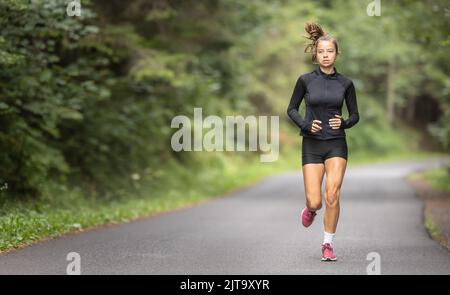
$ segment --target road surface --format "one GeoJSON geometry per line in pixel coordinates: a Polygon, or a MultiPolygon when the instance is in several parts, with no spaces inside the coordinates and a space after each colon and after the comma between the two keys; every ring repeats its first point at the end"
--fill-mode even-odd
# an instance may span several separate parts
{"type": "Polygon", "coordinates": [[[323,236],[323,208],[316,217],[314,224],[307,229],[302,227],[299,213],[304,204],[304,192],[301,170],[266,178],[256,185],[196,206],[107,228],[100,228],[45,241],[23,249],[0,255],[0,274],[65,274],[68,263],[66,257],[69,252],[79,252],[81,274],[268,274],[367,274],[369,252],[379,253],[381,274],[450,274],[450,253],[429,237],[423,225],[423,205],[404,178],[408,173],[444,165],[447,159],[401,161],[355,167],[348,167],[341,190],[341,213],[335,241],[338,261],[334,263],[320,261],[321,255],[320,247],[323,236]]]}

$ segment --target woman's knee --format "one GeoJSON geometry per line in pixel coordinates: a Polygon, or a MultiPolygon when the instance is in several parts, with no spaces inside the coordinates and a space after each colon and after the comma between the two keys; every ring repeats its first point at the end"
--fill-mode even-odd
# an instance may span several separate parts
{"type": "Polygon", "coordinates": [[[340,193],[339,189],[330,189],[326,191],[326,194],[325,199],[327,207],[335,207],[339,205],[339,201],[340,193]]]}
{"type": "Polygon", "coordinates": [[[307,201],[307,205],[308,209],[313,210],[311,211],[316,211],[321,209],[322,207],[322,203],[321,196],[320,198],[308,199],[307,201]]]}

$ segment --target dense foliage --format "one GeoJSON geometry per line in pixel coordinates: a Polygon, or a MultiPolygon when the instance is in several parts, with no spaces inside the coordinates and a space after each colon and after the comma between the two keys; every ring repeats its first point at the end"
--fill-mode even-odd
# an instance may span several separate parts
{"type": "Polygon", "coordinates": [[[82,17],[69,17],[66,13],[67,0],[0,0],[0,185],[8,183],[8,194],[13,197],[38,196],[47,182],[81,185],[93,192],[112,193],[117,186],[125,186],[135,171],[152,171],[173,156],[182,163],[191,155],[170,151],[171,119],[178,114],[192,115],[194,106],[202,107],[205,113],[223,115],[233,112],[244,114],[277,114],[286,119],[285,111],[297,75],[308,70],[310,57],[303,54],[303,23],[308,20],[316,20],[339,39],[343,53],[338,62],[339,70],[355,80],[361,109],[362,126],[354,129],[353,147],[382,151],[391,148],[385,132],[409,125],[435,136],[446,150],[450,150],[450,107],[449,6],[444,0],[382,2],[382,16],[370,18],[366,13],[367,1],[223,0],[204,1],[192,0],[100,0],[82,1],[82,17]]]}

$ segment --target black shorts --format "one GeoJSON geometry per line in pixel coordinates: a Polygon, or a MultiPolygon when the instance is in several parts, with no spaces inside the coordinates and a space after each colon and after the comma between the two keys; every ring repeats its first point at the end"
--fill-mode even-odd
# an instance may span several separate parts
{"type": "Polygon", "coordinates": [[[302,166],[309,163],[324,163],[327,158],[336,157],[341,157],[347,160],[348,150],[346,139],[345,137],[326,140],[320,140],[313,138],[307,137],[303,137],[302,144],[302,166]]]}

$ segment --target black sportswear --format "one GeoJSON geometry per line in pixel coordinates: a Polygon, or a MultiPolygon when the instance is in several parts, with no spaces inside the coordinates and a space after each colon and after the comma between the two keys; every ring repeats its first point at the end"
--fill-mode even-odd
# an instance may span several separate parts
{"type": "Polygon", "coordinates": [[[347,160],[348,158],[348,151],[347,142],[345,137],[326,140],[320,140],[313,138],[308,137],[304,137],[302,141],[302,166],[306,164],[313,163],[324,163],[326,159],[333,157],[341,157],[347,160]]]}
{"type": "Polygon", "coordinates": [[[359,122],[359,114],[357,104],[356,93],[353,81],[338,72],[334,66],[334,73],[330,74],[324,73],[318,65],[314,71],[301,75],[297,80],[287,111],[288,115],[300,129],[300,135],[321,140],[327,140],[335,138],[341,138],[346,136],[344,129],[350,128],[359,122]],[[341,119],[342,124],[339,129],[332,129],[329,123],[329,119],[336,118],[334,114],[342,115],[342,107],[344,99],[350,116],[347,120],[341,119]],[[311,132],[312,124],[312,120],[320,120],[322,129],[315,133],[311,132]],[[305,98],[306,108],[305,119],[299,113],[299,108],[303,98],[305,98]]]}

